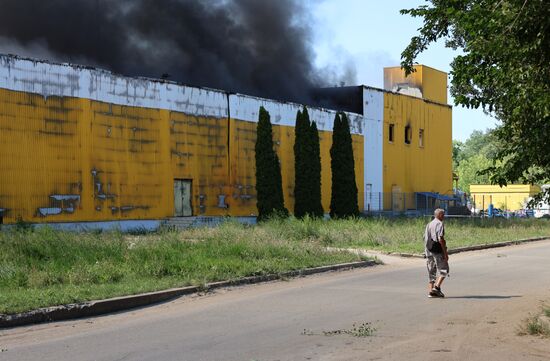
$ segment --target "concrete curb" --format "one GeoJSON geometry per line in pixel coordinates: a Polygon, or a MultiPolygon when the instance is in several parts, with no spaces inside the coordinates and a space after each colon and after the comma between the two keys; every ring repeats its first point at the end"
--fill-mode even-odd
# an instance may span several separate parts
{"type": "MultiPolygon", "coordinates": [[[[454,254],[471,251],[481,250],[495,248],[503,247],[538,241],[546,240],[550,240],[550,237],[538,237],[536,238],[531,238],[527,239],[495,243],[491,244],[477,245],[465,247],[461,247],[448,250],[448,254],[454,254]]],[[[388,253],[388,255],[404,257],[413,258],[424,258],[423,254],[396,253],[395,253],[388,253]]]]}
{"type": "Polygon", "coordinates": [[[463,252],[479,250],[502,247],[521,244],[545,240],[550,240],[550,237],[538,237],[536,238],[532,238],[520,240],[512,241],[502,242],[491,244],[480,245],[465,247],[457,248],[449,250],[448,254],[454,254],[463,252]]]}
{"type": "Polygon", "coordinates": [[[403,253],[395,252],[391,252],[389,253],[385,253],[386,255],[393,256],[401,257],[406,258],[424,258],[424,255],[422,254],[417,254],[403,253]]]}
{"type": "Polygon", "coordinates": [[[39,323],[73,319],[100,315],[154,304],[172,299],[177,297],[220,288],[266,282],[291,277],[296,277],[331,271],[344,270],[377,265],[376,261],[361,261],[356,262],[332,265],[292,271],[279,274],[275,274],[247,277],[235,280],[223,281],[210,283],[203,286],[190,286],[140,294],[87,302],[42,308],[22,313],[6,315],[0,315],[0,328],[8,328],[39,323]]]}
{"type": "MultiPolygon", "coordinates": [[[[503,247],[514,245],[518,245],[524,243],[546,240],[550,240],[550,237],[538,237],[536,238],[532,238],[520,240],[503,242],[495,243],[491,244],[477,245],[465,247],[456,248],[448,250],[448,254],[457,254],[457,253],[487,249],[503,247]]],[[[392,256],[407,258],[425,258],[423,254],[404,253],[396,252],[387,252],[375,251],[357,248],[335,248],[327,247],[327,250],[342,251],[347,251],[355,254],[371,256],[381,255],[392,256]]]]}

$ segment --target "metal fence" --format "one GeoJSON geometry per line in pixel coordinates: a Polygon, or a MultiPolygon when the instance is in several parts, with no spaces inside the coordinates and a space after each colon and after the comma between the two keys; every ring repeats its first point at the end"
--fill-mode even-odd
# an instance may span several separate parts
{"type": "Polygon", "coordinates": [[[470,211],[465,205],[465,200],[458,197],[441,195],[433,193],[429,194],[425,193],[401,193],[393,192],[389,193],[375,192],[366,192],[364,195],[365,213],[368,215],[403,215],[414,216],[431,215],[435,209],[440,208],[446,210],[446,215],[466,216],[470,216],[470,211]]]}

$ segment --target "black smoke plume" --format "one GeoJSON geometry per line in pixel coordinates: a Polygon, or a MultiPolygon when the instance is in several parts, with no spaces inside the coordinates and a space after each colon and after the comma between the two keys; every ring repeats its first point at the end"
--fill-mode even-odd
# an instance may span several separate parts
{"type": "Polygon", "coordinates": [[[310,88],[326,85],[323,79],[331,78],[334,82],[333,74],[324,74],[313,65],[314,55],[311,48],[310,21],[307,10],[300,0],[0,0],[0,52],[11,49],[51,60],[80,63],[101,67],[130,76],[162,77],[192,85],[204,86],[279,99],[307,101],[310,88]]]}

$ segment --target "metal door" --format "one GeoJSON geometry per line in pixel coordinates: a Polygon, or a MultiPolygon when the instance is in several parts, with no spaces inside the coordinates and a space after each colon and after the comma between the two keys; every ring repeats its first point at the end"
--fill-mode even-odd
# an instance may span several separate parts
{"type": "Polygon", "coordinates": [[[400,187],[396,185],[392,186],[392,210],[394,211],[398,211],[400,212],[404,210],[404,199],[403,194],[400,187]]]}
{"type": "Polygon", "coordinates": [[[181,217],[192,216],[191,195],[192,184],[190,180],[180,180],[176,179],[174,182],[174,193],[175,217],[181,217]]]}

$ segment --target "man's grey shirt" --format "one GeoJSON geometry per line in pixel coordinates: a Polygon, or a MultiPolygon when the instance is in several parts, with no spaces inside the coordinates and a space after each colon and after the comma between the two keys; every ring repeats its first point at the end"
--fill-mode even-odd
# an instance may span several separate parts
{"type": "Polygon", "coordinates": [[[427,257],[431,256],[433,254],[427,249],[429,244],[431,247],[431,242],[440,242],[441,238],[443,238],[445,232],[444,225],[442,221],[436,218],[434,218],[431,222],[427,224],[424,235],[425,249],[425,253],[427,257]]]}

